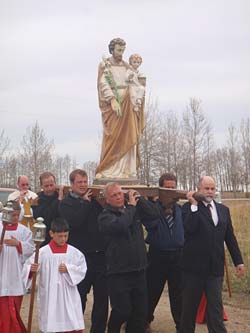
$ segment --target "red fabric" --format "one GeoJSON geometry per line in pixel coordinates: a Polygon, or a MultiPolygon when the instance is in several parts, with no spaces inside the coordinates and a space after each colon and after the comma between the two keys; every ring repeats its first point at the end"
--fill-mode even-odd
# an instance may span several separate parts
{"type": "Polygon", "coordinates": [[[56,332],[59,333],[83,333],[83,330],[78,330],[76,331],[72,331],[60,332],[56,332]]]}
{"type": "Polygon", "coordinates": [[[25,333],[27,332],[25,327],[21,319],[20,314],[21,305],[23,296],[2,296],[4,297],[0,297],[0,332],[3,333],[25,333]]]}
{"type": "Polygon", "coordinates": [[[22,246],[20,241],[17,247],[17,250],[19,254],[22,254],[22,246]]]}
{"type": "Polygon", "coordinates": [[[19,223],[16,223],[12,224],[6,224],[5,230],[8,231],[13,231],[17,230],[18,224],[19,223]]]}
{"type": "Polygon", "coordinates": [[[228,317],[224,309],[223,310],[223,319],[224,321],[228,321],[228,317]]]}
{"type": "MultiPolygon", "coordinates": [[[[202,296],[197,313],[196,318],[196,323],[202,324],[206,322],[206,310],[207,302],[206,297],[204,292],[202,295],[202,296]]],[[[228,319],[228,317],[226,313],[223,308],[223,317],[224,321],[227,321],[228,319]]]]}
{"type": "Polygon", "coordinates": [[[205,294],[203,292],[202,296],[197,313],[196,318],[196,323],[203,324],[201,323],[205,323],[206,307],[207,303],[205,294]]]}
{"type": "Polygon", "coordinates": [[[52,239],[49,244],[50,247],[53,253],[66,253],[67,251],[68,244],[66,243],[62,246],[58,246],[52,239]]]}

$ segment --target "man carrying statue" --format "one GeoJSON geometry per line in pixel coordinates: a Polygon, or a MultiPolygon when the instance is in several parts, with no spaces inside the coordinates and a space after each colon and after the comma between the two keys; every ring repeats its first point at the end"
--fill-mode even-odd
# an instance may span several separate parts
{"type": "MultiPolygon", "coordinates": [[[[114,38],[109,45],[110,58],[103,58],[103,61],[100,63],[98,73],[98,86],[99,106],[102,112],[103,134],[102,149],[101,154],[100,163],[96,171],[96,179],[127,179],[136,180],[136,172],[139,165],[140,158],[139,153],[139,144],[144,126],[144,96],[139,108],[135,108],[130,95],[130,83],[127,72],[133,68],[128,63],[123,60],[123,55],[126,45],[125,41],[119,38],[114,38]]],[[[139,77],[142,86],[145,86],[145,77],[139,77]]]]}

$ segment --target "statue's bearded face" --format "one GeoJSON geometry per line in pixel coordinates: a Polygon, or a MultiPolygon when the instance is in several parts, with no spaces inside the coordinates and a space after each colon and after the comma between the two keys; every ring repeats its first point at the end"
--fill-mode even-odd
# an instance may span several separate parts
{"type": "Polygon", "coordinates": [[[115,46],[112,54],[115,60],[117,61],[121,61],[122,59],[123,54],[125,50],[125,46],[119,45],[120,44],[115,44],[115,46]]]}

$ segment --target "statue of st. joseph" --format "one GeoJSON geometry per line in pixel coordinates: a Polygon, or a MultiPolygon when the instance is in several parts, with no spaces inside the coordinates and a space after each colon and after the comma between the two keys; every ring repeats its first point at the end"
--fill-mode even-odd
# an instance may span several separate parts
{"type": "Polygon", "coordinates": [[[139,151],[139,144],[144,126],[144,100],[139,112],[134,110],[134,107],[131,101],[129,89],[129,84],[126,73],[130,69],[130,65],[122,59],[126,44],[124,40],[117,38],[111,41],[109,45],[109,51],[112,56],[102,61],[99,66],[98,77],[98,85],[99,105],[102,113],[103,133],[102,149],[101,154],[100,163],[96,171],[96,179],[136,179],[136,172],[140,162],[139,151]]]}

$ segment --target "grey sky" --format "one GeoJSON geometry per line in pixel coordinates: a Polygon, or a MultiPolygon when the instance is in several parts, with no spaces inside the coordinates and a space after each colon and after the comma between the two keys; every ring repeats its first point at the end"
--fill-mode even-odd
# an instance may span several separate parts
{"type": "Polygon", "coordinates": [[[126,40],[127,46],[124,56],[126,60],[131,53],[140,53],[143,58],[142,71],[147,75],[147,89],[158,102],[160,110],[173,110],[179,114],[185,109],[190,97],[196,97],[202,100],[202,107],[215,130],[217,140],[225,141],[225,134],[230,123],[238,125],[240,120],[250,116],[250,1],[246,0],[189,0],[121,1],[47,0],[0,0],[0,129],[4,129],[7,136],[11,137],[13,146],[18,144],[25,132],[26,127],[33,124],[36,120],[45,131],[48,138],[53,138],[56,146],[56,151],[62,155],[68,153],[76,158],[80,162],[99,158],[99,147],[101,135],[101,116],[98,108],[96,82],[98,64],[103,54],[108,55],[107,45],[112,38],[120,37],[126,40]]]}

